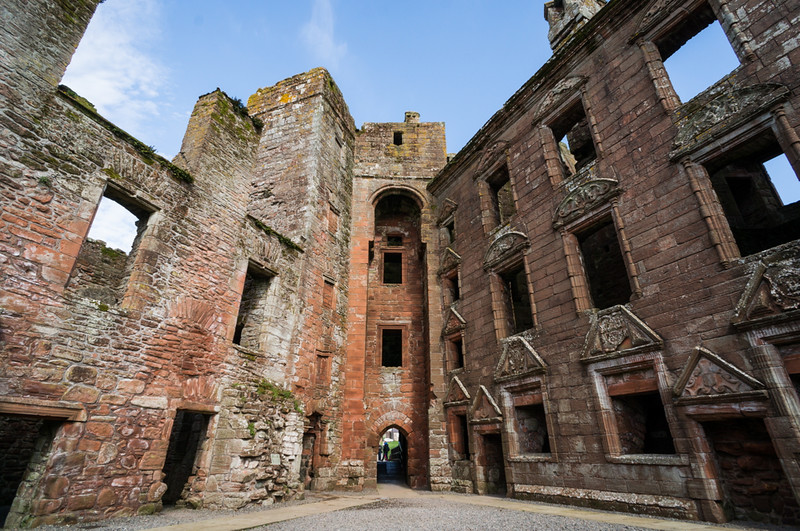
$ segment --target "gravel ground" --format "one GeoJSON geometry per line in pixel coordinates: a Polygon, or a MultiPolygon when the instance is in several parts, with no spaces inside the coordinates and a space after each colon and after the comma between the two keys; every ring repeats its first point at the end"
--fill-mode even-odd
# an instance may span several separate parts
{"type": "Polygon", "coordinates": [[[274,531],[306,531],[310,529],[339,530],[362,530],[379,529],[383,531],[406,530],[444,530],[462,531],[500,529],[508,530],[521,529],[579,531],[631,530],[644,528],[614,525],[550,515],[523,512],[420,497],[408,499],[388,499],[353,508],[286,521],[254,529],[274,531]]]}

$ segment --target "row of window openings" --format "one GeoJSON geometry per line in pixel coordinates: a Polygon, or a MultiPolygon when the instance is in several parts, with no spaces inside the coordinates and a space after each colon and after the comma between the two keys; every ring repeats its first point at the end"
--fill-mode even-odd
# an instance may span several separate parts
{"type": "MultiPolygon", "coordinates": [[[[674,455],[676,451],[664,409],[658,392],[643,393],[611,397],[611,403],[622,455],[674,455]]],[[[514,405],[514,424],[518,454],[551,454],[549,433],[544,405],[540,403],[514,405]]],[[[469,459],[469,427],[466,414],[454,414],[455,425],[451,425],[451,442],[458,459],[469,459]]]]}

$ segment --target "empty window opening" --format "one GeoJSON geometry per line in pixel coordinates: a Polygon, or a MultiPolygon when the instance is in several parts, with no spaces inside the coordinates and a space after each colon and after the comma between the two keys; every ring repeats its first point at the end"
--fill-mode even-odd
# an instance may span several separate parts
{"type": "Polygon", "coordinates": [[[713,450],[722,489],[723,505],[731,519],[762,522],[772,524],[795,525],[800,524],[800,510],[763,419],[750,419],[715,421],[701,423],[709,444],[713,450]]]}
{"type": "Polygon", "coordinates": [[[517,406],[514,408],[515,416],[515,426],[520,453],[526,454],[541,453],[550,453],[550,448],[545,411],[542,404],[535,404],[531,405],[517,406]]]}
{"type": "Polygon", "coordinates": [[[465,413],[451,413],[449,417],[450,421],[449,435],[452,454],[452,459],[456,461],[470,460],[469,439],[469,424],[465,413]]]}
{"type": "Polygon", "coordinates": [[[447,343],[449,358],[449,364],[450,370],[456,369],[464,367],[464,357],[463,340],[460,334],[458,335],[447,339],[447,343]]]}
{"type": "Polygon", "coordinates": [[[253,265],[249,265],[246,275],[232,343],[251,350],[260,350],[260,337],[262,333],[263,325],[269,314],[267,307],[267,300],[271,277],[253,265]]]}
{"type": "MultiPolygon", "coordinates": [[[[479,486],[478,490],[480,494],[504,494],[506,491],[505,462],[503,452],[502,439],[499,433],[480,434],[481,443],[477,461],[478,468],[482,470],[485,483],[483,486],[479,486]]],[[[478,476],[481,475],[479,471],[478,476]]]]}
{"type": "Polygon", "coordinates": [[[383,284],[402,284],[402,253],[392,253],[388,252],[383,255],[384,260],[383,277],[383,284]]]}
{"type": "Polygon", "coordinates": [[[533,327],[533,321],[532,308],[528,289],[527,276],[524,267],[521,263],[518,267],[512,270],[500,273],[500,277],[502,281],[505,317],[513,334],[519,333],[533,327]]]}
{"type": "Polygon", "coordinates": [[[452,272],[452,273],[442,277],[445,300],[446,305],[450,305],[460,300],[460,289],[457,269],[452,272]]]}
{"type": "Polygon", "coordinates": [[[175,504],[184,497],[184,491],[188,490],[191,476],[196,473],[195,466],[198,449],[206,434],[209,419],[208,415],[181,410],[177,410],[173,425],[163,471],[165,475],[163,480],[167,487],[161,501],[166,505],[175,504]]]}
{"type": "Polygon", "coordinates": [[[30,513],[30,503],[45,468],[50,449],[58,424],[38,417],[2,415],[0,419],[0,527],[17,528],[30,513]],[[20,497],[14,505],[14,499],[20,497]]]}
{"type": "Polygon", "coordinates": [[[81,248],[69,285],[79,296],[93,299],[108,305],[115,305],[120,302],[125,292],[133,263],[133,259],[146,227],[151,211],[138,202],[109,186],[99,204],[87,237],[81,248]]]}
{"type": "Polygon", "coordinates": [[[703,4],[680,23],[667,35],[655,42],[673,87],[681,100],[686,102],[727,75],[741,65],[712,9],[707,3],[703,4]]]}
{"type": "Polygon", "coordinates": [[[612,396],[612,406],[616,417],[618,433],[622,454],[675,454],[675,449],[664,409],[658,392],[612,396]]]}
{"type": "Polygon", "coordinates": [[[407,482],[407,463],[408,451],[407,440],[404,434],[397,428],[392,427],[386,430],[379,441],[377,456],[377,480],[379,483],[388,482],[407,482]]]}
{"type": "Polygon", "coordinates": [[[506,166],[504,166],[487,180],[489,186],[491,201],[492,215],[496,225],[501,225],[507,223],[516,212],[516,208],[511,187],[510,176],[506,166]]]}
{"type": "Polygon", "coordinates": [[[452,220],[444,226],[445,233],[446,239],[446,243],[447,245],[451,244],[455,241],[456,237],[455,227],[454,220],[452,220]]]}
{"type": "Polygon", "coordinates": [[[551,127],[556,141],[564,175],[568,177],[576,173],[593,162],[596,158],[596,152],[588,120],[580,99],[568,109],[551,127]]]}
{"type": "Polygon", "coordinates": [[[399,146],[403,144],[403,133],[396,130],[393,134],[393,144],[397,146],[399,146]]]}
{"type": "Polygon", "coordinates": [[[709,175],[734,237],[742,255],[748,255],[800,238],[800,203],[798,199],[799,184],[796,175],[770,130],[706,164],[709,175]]]}
{"type": "Polygon", "coordinates": [[[386,241],[388,247],[401,247],[403,244],[403,235],[388,235],[386,241]]]}
{"type": "Polygon", "coordinates": [[[613,220],[609,217],[577,234],[578,241],[594,307],[601,309],[629,302],[632,293],[623,257],[620,248],[613,220]]]}
{"type": "Polygon", "coordinates": [[[381,365],[384,367],[398,367],[402,366],[403,347],[403,333],[402,329],[382,329],[381,346],[382,360],[381,365]]]}

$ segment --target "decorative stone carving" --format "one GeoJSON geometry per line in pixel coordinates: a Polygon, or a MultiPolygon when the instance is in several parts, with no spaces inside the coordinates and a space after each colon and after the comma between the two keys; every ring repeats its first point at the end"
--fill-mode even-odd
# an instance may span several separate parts
{"type": "Polygon", "coordinates": [[[494,380],[497,382],[510,380],[532,374],[541,373],[546,372],[547,366],[544,361],[530,344],[523,337],[515,336],[502,340],[502,354],[494,373],[494,380]]]}
{"type": "Polygon", "coordinates": [[[759,263],[752,275],[737,305],[735,314],[732,320],[735,326],[745,328],[763,324],[771,324],[777,321],[800,318],[800,257],[792,257],[787,259],[772,262],[768,264],[759,263]]]}
{"type": "Polygon", "coordinates": [[[470,416],[472,422],[480,423],[481,422],[499,422],[502,418],[502,413],[496,402],[485,387],[481,384],[472,404],[470,416]]]}
{"type": "Polygon", "coordinates": [[[448,387],[448,391],[445,397],[444,404],[447,405],[459,405],[468,402],[471,398],[469,393],[457,376],[452,378],[448,387]]]}
{"type": "Polygon", "coordinates": [[[443,332],[443,337],[459,331],[465,328],[466,322],[464,319],[455,308],[450,308],[447,313],[447,317],[445,320],[445,326],[443,332]]]}
{"type": "Polygon", "coordinates": [[[611,198],[619,194],[618,181],[611,179],[604,179],[595,179],[585,182],[569,193],[565,197],[559,204],[556,210],[553,221],[553,227],[557,229],[566,224],[576,219],[601,204],[605,203],[611,198]]]}
{"type": "Polygon", "coordinates": [[[723,359],[709,350],[702,347],[696,347],[673,390],[674,395],[684,402],[714,400],[740,400],[744,398],[766,397],[765,386],[757,380],[723,359]]]}
{"type": "Polygon", "coordinates": [[[655,24],[664,19],[665,15],[673,11],[677,4],[682,3],[683,0],[655,0],[645,14],[639,24],[637,30],[630,40],[633,41],[639,36],[651,30],[655,25],[655,24]]]}
{"type": "Polygon", "coordinates": [[[448,247],[442,253],[441,261],[440,274],[448,272],[457,267],[461,262],[461,256],[456,253],[452,248],[448,247]]]}
{"type": "Polygon", "coordinates": [[[568,77],[562,80],[551,90],[547,93],[541,101],[535,114],[536,117],[534,121],[538,121],[564,100],[572,96],[585,82],[587,78],[582,76],[568,77]]]}
{"type": "Polygon", "coordinates": [[[445,199],[442,203],[441,212],[437,219],[437,224],[441,225],[453,215],[456,210],[458,205],[453,201],[449,199],[445,199]]]}
{"type": "Polygon", "coordinates": [[[589,362],[652,350],[660,349],[663,345],[663,339],[627,308],[620,304],[593,314],[591,318],[591,325],[584,344],[581,360],[585,362],[589,362]]]}
{"type": "Polygon", "coordinates": [[[510,144],[508,141],[498,141],[485,148],[479,161],[475,177],[482,177],[500,158],[504,156],[507,149],[510,144]]]}
{"type": "Polygon", "coordinates": [[[490,269],[525,248],[530,247],[530,242],[525,234],[515,231],[511,231],[502,234],[492,242],[484,257],[484,269],[490,269]]]}
{"type": "Polygon", "coordinates": [[[788,88],[778,84],[761,84],[737,89],[726,82],[722,82],[699,97],[700,101],[692,100],[676,111],[678,130],[670,154],[671,160],[677,160],[718,138],[743,123],[750,120],[756,115],[768,111],[777,103],[786,99],[789,94],[788,88]]]}

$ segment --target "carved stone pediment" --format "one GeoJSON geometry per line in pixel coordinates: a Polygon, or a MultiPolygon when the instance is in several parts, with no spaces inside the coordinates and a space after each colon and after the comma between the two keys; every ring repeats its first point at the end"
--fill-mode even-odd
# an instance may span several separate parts
{"type": "Polygon", "coordinates": [[[578,89],[584,84],[587,78],[582,76],[572,76],[562,80],[544,96],[539,105],[536,112],[534,121],[538,121],[567,99],[573,96],[578,89]]]}
{"type": "Polygon", "coordinates": [[[493,241],[486,253],[484,259],[484,269],[490,269],[509,258],[513,256],[520,251],[530,246],[530,242],[525,234],[517,231],[510,231],[502,234],[493,241]]]}
{"type": "Polygon", "coordinates": [[[606,202],[613,197],[619,195],[618,180],[599,178],[590,180],[580,185],[565,196],[556,209],[553,220],[553,227],[557,229],[566,224],[580,217],[594,208],[606,202]]]}
{"type": "Polygon", "coordinates": [[[591,316],[591,326],[586,338],[580,360],[587,363],[662,348],[663,344],[662,338],[627,308],[621,304],[598,312],[591,316]]]}
{"type": "Polygon", "coordinates": [[[437,219],[437,224],[441,225],[453,215],[456,210],[458,205],[453,201],[449,199],[446,199],[442,202],[441,211],[437,219]]]}
{"type": "Polygon", "coordinates": [[[446,316],[444,329],[443,332],[443,337],[459,331],[465,328],[466,322],[464,319],[456,309],[451,307],[448,311],[446,316]]]}
{"type": "Polygon", "coordinates": [[[761,84],[735,89],[728,83],[722,82],[704,94],[690,101],[676,111],[676,125],[678,129],[670,154],[670,160],[676,160],[706,145],[756,116],[769,110],[777,103],[786,99],[790,93],[785,86],[777,84],[761,84]]]}
{"type": "Polygon", "coordinates": [[[494,372],[494,378],[496,382],[511,380],[531,374],[544,373],[547,369],[547,365],[530,344],[523,337],[515,336],[502,340],[502,354],[494,372]]]}
{"type": "Polygon", "coordinates": [[[732,320],[735,327],[748,328],[764,324],[773,324],[778,321],[800,318],[800,257],[793,257],[768,264],[760,263],[752,275],[736,307],[736,311],[732,320]]]}
{"type": "Polygon", "coordinates": [[[448,391],[445,397],[444,404],[447,405],[462,405],[460,404],[468,403],[471,398],[469,393],[457,376],[452,378],[448,387],[448,391]]]}
{"type": "Polygon", "coordinates": [[[442,252],[441,261],[440,274],[448,272],[457,267],[461,262],[461,256],[455,252],[452,248],[448,247],[442,252]]]}
{"type": "Polygon", "coordinates": [[[485,386],[481,385],[473,400],[470,412],[470,422],[477,423],[483,423],[500,422],[502,419],[502,413],[496,402],[489,393],[485,386]]]}
{"type": "Polygon", "coordinates": [[[506,152],[510,143],[507,141],[497,141],[490,145],[484,149],[478,164],[475,176],[475,178],[481,177],[485,177],[487,172],[493,169],[493,167],[499,160],[504,159],[506,152]]]}
{"type": "Polygon", "coordinates": [[[767,398],[765,386],[759,381],[707,349],[700,347],[696,347],[674,387],[673,392],[679,403],[706,402],[726,402],[757,398],[767,398]]]}

